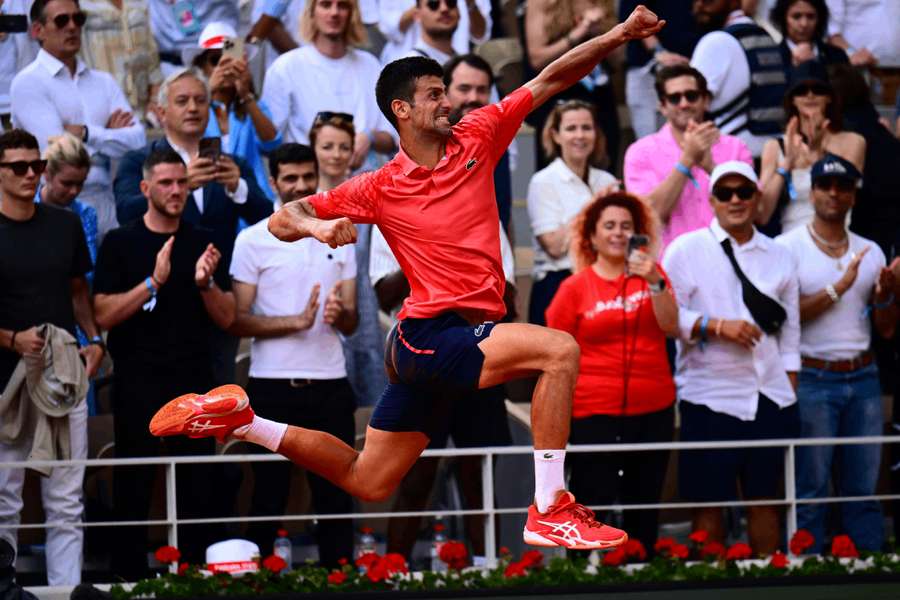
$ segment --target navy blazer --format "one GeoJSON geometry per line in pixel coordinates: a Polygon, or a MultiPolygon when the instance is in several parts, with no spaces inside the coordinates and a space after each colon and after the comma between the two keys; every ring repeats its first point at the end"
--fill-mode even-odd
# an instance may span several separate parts
{"type": "MultiPolygon", "coordinates": [[[[241,175],[248,187],[247,201],[243,204],[235,204],[228,195],[223,185],[214,181],[203,186],[203,214],[199,212],[193,199],[189,196],[183,214],[184,221],[212,230],[213,242],[222,255],[226,265],[230,265],[239,218],[251,225],[271,215],[273,211],[272,203],[258,185],[254,173],[241,158],[231,156],[239,167],[241,175]]],[[[114,190],[118,222],[124,224],[141,217],[147,210],[147,201],[140,190],[140,182],[143,178],[142,169],[145,159],[152,151],[171,148],[166,139],[159,139],[151,142],[142,149],[127,153],[119,163],[114,182],[114,190]]]]}

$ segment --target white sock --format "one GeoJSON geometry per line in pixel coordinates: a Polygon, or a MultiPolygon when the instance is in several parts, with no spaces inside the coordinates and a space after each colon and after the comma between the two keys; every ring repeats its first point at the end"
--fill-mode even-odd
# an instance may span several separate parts
{"type": "Polygon", "coordinates": [[[288,426],[287,424],[275,422],[255,415],[250,424],[241,427],[234,430],[233,435],[237,438],[263,446],[273,452],[277,452],[288,426]]]}
{"type": "Polygon", "coordinates": [[[554,502],[559,492],[565,490],[564,471],[564,463],[566,451],[562,449],[558,450],[551,450],[543,449],[534,451],[535,475],[535,503],[539,512],[544,513],[554,502]]]}

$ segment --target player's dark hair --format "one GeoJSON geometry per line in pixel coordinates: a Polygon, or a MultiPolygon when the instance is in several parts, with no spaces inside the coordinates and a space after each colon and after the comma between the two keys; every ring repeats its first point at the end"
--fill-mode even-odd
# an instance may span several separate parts
{"type": "Polygon", "coordinates": [[[151,151],[144,161],[142,167],[142,172],[144,180],[149,180],[155,167],[160,164],[177,164],[186,166],[181,156],[174,150],[170,148],[160,148],[151,151]]]}
{"type": "Polygon", "coordinates": [[[684,76],[694,77],[698,89],[704,96],[710,96],[707,81],[702,72],[689,65],[679,64],[664,67],[657,70],[654,84],[657,95],[661,103],[664,99],[665,93],[665,85],[668,80],[684,76]]]}
{"type": "MultiPolygon", "coordinates": [[[[813,41],[818,42],[824,39],[830,17],[830,13],[825,0],[802,0],[812,6],[817,15],[816,27],[813,35],[814,37],[813,41]]],[[[771,23],[785,36],[787,32],[786,20],[789,9],[800,0],[778,0],[771,10],[769,15],[771,23]]]]}
{"type": "Polygon", "coordinates": [[[458,66],[463,63],[473,68],[481,71],[487,74],[489,79],[489,85],[494,85],[494,75],[489,63],[481,57],[472,53],[467,54],[457,55],[449,59],[443,66],[443,80],[446,87],[451,86],[453,73],[458,66]]]}
{"type": "Polygon", "coordinates": [[[397,128],[397,120],[391,108],[392,101],[398,99],[412,104],[417,80],[422,77],[433,76],[443,79],[444,73],[439,63],[432,59],[422,56],[413,56],[396,60],[386,65],[382,70],[376,85],[376,97],[378,106],[384,115],[393,126],[397,128]]]}
{"type": "Polygon", "coordinates": [[[39,146],[36,138],[30,133],[23,129],[15,128],[0,134],[0,160],[3,160],[6,149],[16,149],[39,150],[39,146]]]}
{"type": "MultiPolygon", "coordinates": [[[[46,22],[46,16],[45,12],[46,6],[54,0],[35,0],[31,6],[29,15],[31,23],[38,22],[45,24],[46,22]]],[[[76,5],[76,6],[80,8],[78,0],[72,0],[76,5]]]]}
{"type": "Polygon", "coordinates": [[[285,164],[313,163],[317,174],[318,172],[318,166],[315,154],[312,148],[306,145],[297,143],[285,143],[269,154],[269,171],[273,179],[277,179],[280,165],[285,164]]]}

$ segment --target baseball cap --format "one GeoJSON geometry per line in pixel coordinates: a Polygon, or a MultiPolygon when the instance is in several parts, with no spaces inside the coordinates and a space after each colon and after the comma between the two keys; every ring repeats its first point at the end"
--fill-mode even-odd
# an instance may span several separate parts
{"type": "Polygon", "coordinates": [[[718,180],[725,176],[733,174],[741,175],[758,187],[758,178],[752,166],[744,162],[736,160],[732,160],[717,165],[713,170],[710,176],[710,190],[714,187],[718,180]]]}
{"type": "Polygon", "coordinates": [[[255,543],[242,539],[230,539],[210,545],[206,551],[206,570],[212,573],[228,573],[232,575],[241,575],[245,573],[258,571],[258,562],[260,555],[259,547],[255,543]]]}
{"type": "Polygon", "coordinates": [[[862,178],[862,173],[849,161],[837,155],[830,153],[826,153],[822,159],[813,164],[811,171],[811,179],[813,182],[822,177],[829,176],[838,177],[856,182],[859,182],[862,178]]]}
{"type": "Polygon", "coordinates": [[[197,47],[182,50],[182,60],[184,65],[189,66],[198,55],[208,50],[218,49],[222,49],[226,39],[235,39],[239,36],[233,26],[227,23],[215,21],[210,23],[204,27],[199,37],[197,47]]]}

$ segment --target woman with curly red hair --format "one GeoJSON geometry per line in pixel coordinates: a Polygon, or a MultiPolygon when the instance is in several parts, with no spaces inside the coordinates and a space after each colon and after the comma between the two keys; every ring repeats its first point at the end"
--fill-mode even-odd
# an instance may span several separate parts
{"type": "MultiPolygon", "coordinates": [[[[666,354],[666,337],[678,334],[678,308],[667,279],[654,259],[658,245],[658,224],[654,213],[642,200],[625,192],[599,196],[582,210],[573,223],[570,251],[575,273],[563,282],[546,312],[547,325],[573,334],[581,349],[580,370],[574,394],[570,444],[634,443],[672,441],[675,392],[666,354]],[[647,236],[647,245],[628,252],[631,236],[647,236]]],[[[670,454],[666,451],[605,454],[572,453],[569,458],[571,469],[570,489],[587,505],[619,503],[655,503],[659,498],[670,454]]],[[[658,510],[625,511],[625,528],[647,548],[652,548],[657,535],[658,510]]]]}

